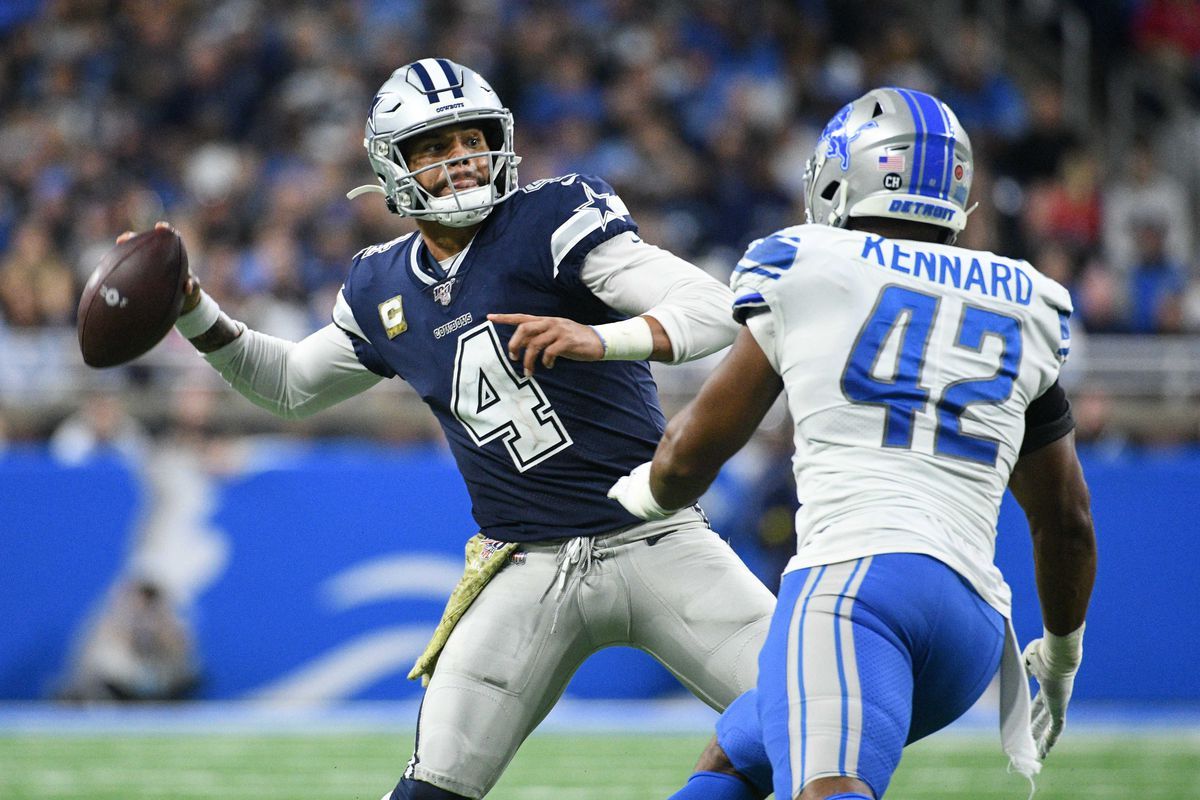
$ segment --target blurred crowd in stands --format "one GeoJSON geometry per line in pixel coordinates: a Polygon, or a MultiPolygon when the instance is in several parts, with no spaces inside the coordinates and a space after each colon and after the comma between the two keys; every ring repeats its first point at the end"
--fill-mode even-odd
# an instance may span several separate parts
{"type": "MultiPolygon", "coordinates": [[[[597,173],[615,186],[650,240],[725,278],[749,241],[802,219],[802,170],[823,125],[839,107],[875,85],[901,85],[934,93],[952,105],[975,145],[974,211],[960,244],[1027,259],[1072,290],[1080,334],[1200,334],[1200,240],[1195,233],[1200,196],[1200,0],[203,0],[0,0],[0,448],[16,392],[28,406],[67,396],[71,404],[42,429],[55,456],[69,465],[106,444],[141,464],[155,445],[115,392],[52,379],[71,365],[94,381],[108,376],[83,371],[71,334],[82,283],[119,233],[168,219],[182,232],[196,273],[226,310],[260,330],[296,340],[325,323],[353,253],[412,229],[373,194],[350,202],[344,192],[373,179],[362,146],[364,121],[375,89],[401,64],[427,56],[446,56],[482,72],[514,113],[522,182],[572,172],[597,173]],[[1073,26],[1082,20],[1087,37],[1081,53],[1073,26]]],[[[99,627],[82,644],[63,697],[172,697],[188,693],[199,676],[190,644],[151,583],[137,580],[114,590],[99,627]]],[[[776,424],[742,473],[733,469],[707,502],[723,524],[758,573],[773,581],[790,552],[794,498],[785,425],[776,424]]],[[[198,358],[197,388],[172,399],[170,434],[206,459],[191,472],[218,471],[236,459],[207,435],[220,403],[198,358]]],[[[1084,388],[1072,394],[1081,439],[1123,447],[1105,395],[1084,388]]],[[[191,347],[174,335],[161,346],[191,355],[191,347]]],[[[390,420],[391,436],[413,435],[390,420]]]]}
{"type": "Polygon", "coordinates": [[[372,179],[360,142],[371,95],[397,66],[422,56],[443,55],[483,72],[515,114],[523,182],[572,171],[600,174],[618,189],[649,240],[688,257],[723,279],[749,240],[802,218],[802,168],[824,123],[838,107],[874,85],[904,85],[938,94],[954,108],[973,140],[977,166],[972,197],[980,202],[960,243],[1028,259],[1073,290],[1082,331],[1161,334],[1200,331],[1200,278],[1195,224],[1200,155],[1200,3],[1192,0],[1110,0],[1103,2],[953,2],[541,0],[9,0],[0,14],[0,333],[71,326],[83,280],[118,233],[168,219],[183,233],[196,272],[228,311],[261,330],[296,339],[325,323],[350,258],[360,248],[410,230],[374,195],[349,202],[344,191],[372,179]],[[1066,8],[1089,21],[1088,102],[1083,114],[1066,114],[1059,15],[1066,8]],[[1150,78],[1136,85],[1131,106],[1114,110],[1104,87],[1130,69],[1150,78]],[[1137,115],[1121,127],[1109,123],[1117,112],[1137,115]]]}

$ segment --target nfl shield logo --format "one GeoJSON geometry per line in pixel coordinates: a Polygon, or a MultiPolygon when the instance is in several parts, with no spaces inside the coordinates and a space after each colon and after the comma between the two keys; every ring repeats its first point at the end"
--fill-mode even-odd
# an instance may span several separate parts
{"type": "Polygon", "coordinates": [[[450,279],[433,287],[433,297],[435,301],[444,306],[448,306],[451,301],[451,291],[456,278],[450,278],[450,279]]]}

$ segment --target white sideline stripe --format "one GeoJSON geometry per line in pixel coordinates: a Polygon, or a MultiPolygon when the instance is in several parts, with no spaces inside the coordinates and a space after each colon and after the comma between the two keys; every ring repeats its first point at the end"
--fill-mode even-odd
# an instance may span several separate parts
{"type": "MultiPolygon", "coordinates": [[[[0,735],[132,735],[149,732],[182,733],[317,733],[393,731],[412,732],[421,700],[414,698],[395,701],[349,701],[326,705],[265,704],[245,701],[199,701],[159,706],[65,706],[48,702],[0,703],[0,735]]],[[[682,689],[678,695],[662,699],[589,699],[563,698],[538,727],[538,732],[649,733],[689,734],[704,737],[711,733],[719,715],[682,689]]]]}
{"type": "MultiPolygon", "coordinates": [[[[347,732],[412,732],[420,698],[391,701],[349,701],[323,706],[264,705],[242,701],[196,701],[160,706],[67,706],[47,701],[0,701],[0,735],[60,736],[131,735],[150,733],[186,733],[271,734],[284,732],[328,734],[347,732]]],[[[682,690],[667,699],[629,700],[563,698],[537,730],[542,733],[610,732],[680,733],[710,736],[718,714],[682,690]]],[[[1200,743],[1200,711],[1083,701],[1071,706],[1070,735],[1100,744],[1142,742],[1178,745],[1188,742],[1200,743]]],[[[982,701],[977,708],[921,746],[927,748],[974,740],[986,743],[999,753],[996,737],[996,709],[982,701]]]]}
{"type": "Polygon", "coordinates": [[[406,676],[414,661],[424,649],[436,626],[430,625],[397,627],[361,637],[277,680],[248,694],[248,699],[260,703],[291,706],[337,702],[388,675],[399,672],[406,676]]]}
{"type": "Polygon", "coordinates": [[[392,556],[374,559],[346,569],[324,581],[319,591],[324,602],[331,610],[340,612],[361,605],[400,598],[417,598],[444,601],[457,583],[462,574],[463,566],[461,561],[447,557],[420,557],[392,556]]]}

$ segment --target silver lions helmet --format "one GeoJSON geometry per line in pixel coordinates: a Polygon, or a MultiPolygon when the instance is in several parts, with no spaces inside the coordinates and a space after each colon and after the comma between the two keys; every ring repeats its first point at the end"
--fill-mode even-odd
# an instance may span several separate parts
{"type": "Polygon", "coordinates": [[[514,128],[512,115],[485,80],[475,71],[443,58],[425,58],[396,69],[375,95],[366,124],[364,143],[370,164],[381,183],[358,187],[347,194],[351,198],[370,192],[382,193],[392,213],[436,222],[453,227],[466,227],[484,220],[494,207],[517,190],[517,158],[513,145],[514,128]],[[471,154],[471,158],[489,157],[490,179],[486,185],[462,190],[455,189],[449,173],[449,165],[464,160],[460,157],[434,163],[412,171],[407,164],[402,146],[403,141],[443,126],[464,124],[476,126],[483,131],[489,150],[471,154]],[[450,193],[436,197],[419,184],[417,174],[441,170],[450,193]]]}
{"type": "Polygon", "coordinates": [[[845,227],[850,217],[885,217],[925,223],[949,229],[950,242],[964,228],[969,210],[966,205],[973,173],[972,151],[969,138],[948,106],[930,94],[902,88],[878,88],[845,106],[829,121],[805,170],[806,221],[845,227]]]}

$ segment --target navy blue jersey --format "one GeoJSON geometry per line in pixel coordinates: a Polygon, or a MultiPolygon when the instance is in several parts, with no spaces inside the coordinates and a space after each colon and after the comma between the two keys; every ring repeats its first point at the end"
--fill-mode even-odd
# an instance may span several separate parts
{"type": "Polygon", "coordinates": [[[488,322],[488,313],[524,313],[568,318],[584,324],[600,324],[625,318],[593,296],[579,277],[584,256],[600,243],[637,227],[610,186],[597,178],[571,175],[526,186],[493,210],[461,257],[447,272],[435,262],[418,233],[360,251],[342,291],[365,338],[349,333],[361,364],[384,377],[399,376],[412,385],[438,418],[472,498],[474,518],[485,535],[508,542],[601,534],[639,522],[605,493],[618,478],[651,458],[665,425],[648,364],[643,361],[581,362],[559,359],[552,370],[539,365],[534,378],[523,378],[521,364],[508,359],[506,346],[514,328],[488,322]]]}

